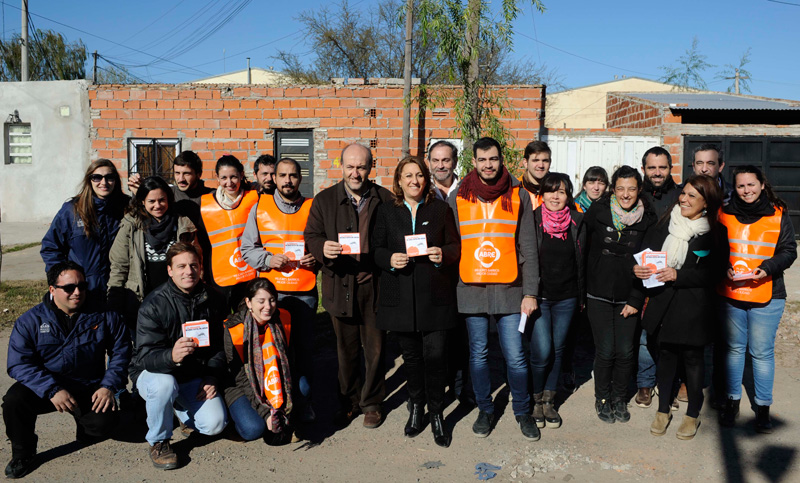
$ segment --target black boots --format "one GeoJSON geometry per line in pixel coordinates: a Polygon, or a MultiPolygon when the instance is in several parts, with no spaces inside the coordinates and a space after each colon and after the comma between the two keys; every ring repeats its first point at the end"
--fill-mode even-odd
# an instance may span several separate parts
{"type": "Polygon", "coordinates": [[[409,403],[409,418],[405,427],[404,432],[406,437],[410,437],[412,438],[418,435],[424,428],[424,404],[409,403]]]}
{"type": "Polygon", "coordinates": [[[443,420],[443,415],[440,413],[432,413],[430,417],[431,419],[431,426],[434,438],[436,444],[442,447],[449,447],[450,443],[450,437],[447,433],[443,420]]]}
{"type": "Polygon", "coordinates": [[[760,433],[764,433],[768,434],[773,432],[773,427],[771,421],[769,412],[770,410],[770,406],[764,406],[756,405],[756,431],[760,433]]]}
{"type": "MultiPolygon", "coordinates": [[[[740,405],[740,400],[735,400],[729,397],[725,402],[722,412],[720,414],[719,421],[721,426],[730,427],[734,426],[736,417],[738,417],[740,405]]],[[[769,417],[767,414],[767,418],[769,417]]]]}

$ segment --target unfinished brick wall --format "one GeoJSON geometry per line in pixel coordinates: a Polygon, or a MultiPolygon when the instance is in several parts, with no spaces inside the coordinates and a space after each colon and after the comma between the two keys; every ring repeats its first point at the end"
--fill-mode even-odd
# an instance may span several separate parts
{"type": "Polygon", "coordinates": [[[633,98],[618,94],[610,93],[607,96],[607,102],[606,125],[608,128],[635,129],[644,129],[657,127],[661,124],[663,115],[663,106],[645,101],[641,99],[633,98]]]}
{"type": "MultiPolygon", "coordinates": [[[[275,130],[280,129],[313,129],[315,190],[329,186],[341,178],[338,160],[342,148],[353,141],[369,146],[372,140],[376,166],[370,176],[383,186],[390,186],[394,168],[401,157],[403,102],[402,87],[379,85],[339,85],[278,87],[227,85],[153,85],[91,85],[89,92],[92,124],[90,133],[92,158],[111,158],[125,179],[128,175],[127,138],[178,138],[182,140],[182,148],[196,151],[204,162],[203,179],[214,179],[213,169],[216,160],[224,153],[234,154],[250,170],[255,159],[263,153],[274,154],[275,130]]],[[[517,112],[506,114],[503,119],[520,147],[538,138],[544,123],[544,88],[537,86],[502,86],[501,89],[517,112]]],[[[424,154],[429,138],[456,138],[452,101],[443,106],[425,110],[421,120],[417,123],[418,109],[414,104],[411,111],[411,154],[424,154]]],[[[435,86],[428,88],[450,98],[460,93],[455,88],[435,86]]]]}

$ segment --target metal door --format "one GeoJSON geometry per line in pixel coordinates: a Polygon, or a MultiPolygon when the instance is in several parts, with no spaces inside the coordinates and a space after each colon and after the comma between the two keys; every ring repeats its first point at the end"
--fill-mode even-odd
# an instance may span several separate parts
{"type": "Polygon", "coordinates": [[[314,184],[313,180],[314,164],[313,154],[314,150],[312,130],[281,130],[276,132],[276,151],[275,155],[278,160],[285,157],[291,158],[295,160],[300,164],[302,179],[300,190],[302,195],[306,197],[314,197],[314,184]]]}

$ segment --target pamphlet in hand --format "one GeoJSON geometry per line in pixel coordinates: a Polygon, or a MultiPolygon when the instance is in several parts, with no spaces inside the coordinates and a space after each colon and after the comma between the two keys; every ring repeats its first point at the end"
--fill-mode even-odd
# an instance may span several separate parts
{"type": "Polygon", "coordinates": [[[405,235],[406,252],[409,257],[413,257],[427,255],[427,239],[425,234],[418,234],[414,235],[405,235]]]}
{"type": "MultiPolygon", "coordinates": [[[[640,266],[651,268],[654,272],[662,268],[666,268],[666,262],[667,256],[666,252],[656,252],[648,248],[648,249],[633,255],[636,261],[640,266]]],[[[653,288],[663,286],[664,282],[657,281],[655,273],[650,278],[641,281],[645,288],[653,288]]]]}
{"type": "Polygon", "coordinates": [[[210,346],[210,336],[209,323],[205,320],[198,320],[196,321],[191,321],[187,322],[182,325],[183,336],[191,338],[194,340],[198,347],[206,347],[210,346]]]}
{"type": "Polygon", "coordinates": [[[521,312],[521,314],[520,321],[518,326],[518,330],[520,333],[524,333],[526,328],[526,324],[528,317],[528,316],[525,312],[521,312]]]}
{"type": "Polygon", "coordinates": [[[351,255],[356,255],[361,253],[360,248],[360,233],[338,233],[338,241],[342,246],[342,254],[351,255]]]}
{"type": "Polygon", "coordinates": [[[738,272],[734,273],[733,278],[734,281],[741,281],[750,280],[755,278],[755,274],[753,269],[749,271],[743,272],[738,272]]]}
{"type": "Polygon", "coordinates": [[[298,261],[304,256],[305,246],[304,241],[285,241],[284,244],[284,253],[290,260],[294,261],[298,261]]]}

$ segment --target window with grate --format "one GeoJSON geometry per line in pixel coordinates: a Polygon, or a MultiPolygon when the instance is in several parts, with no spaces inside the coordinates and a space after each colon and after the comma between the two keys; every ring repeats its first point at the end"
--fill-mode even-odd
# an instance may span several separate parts
{"type": "Polygon", "coordinates": [[[143,178],[151,176],[160,176],[169,183],[173,183],[173,160],[181,150],[181,139],[128,138],[128,148],[129,174],[137,173],[143,178]]]}
{"type": "Polygon", "coordinates": [[[5,164],[32,164],[32,148],[31,123],[5,123],[5,164]]]}
{"type": "Polygon", "coordinates": [[[276,147],[275,158],[280,159],[286,157],[291,158],[299,163],[301,170],[302,180],[300,188],[301,194],[306,197],[310,197],[314,196],[314,184],[313,180],[314,164],[313,130],[281,130],[276,132],[276,147]]]}

